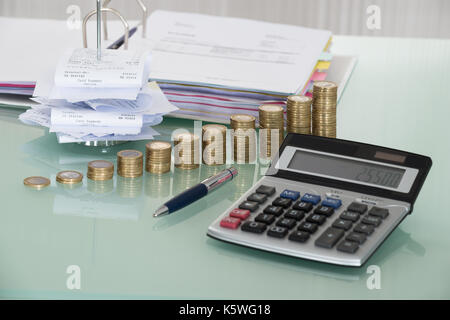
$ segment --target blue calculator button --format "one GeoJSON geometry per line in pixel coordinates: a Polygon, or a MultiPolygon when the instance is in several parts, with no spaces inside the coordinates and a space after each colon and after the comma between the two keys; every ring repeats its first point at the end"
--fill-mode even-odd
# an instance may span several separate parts
{"type": "Polygon", "coordinates": [[[337,209],[342,205],[342,201],[339,199],[332,198],[328,198],[324,200],[323,199],[322,205],[324,206],[331,207],[335,209],[337,209]]]}
{"type": "Polygon", "coordinates": [[[285,198],[292,199],[294,201],[296,201],[300,196],[300,192],[288,190],[289,189],[285,189],[280,195],[281,198],[285,198]]]}
{"type": "Polygon", "coordinates": [[[305,193],[301,199],[301,201],[306,202],[307,202],[311,203],[315,205],[319,203],[321,200],[321,199],[320,195],[306,194],[305,193]]]}

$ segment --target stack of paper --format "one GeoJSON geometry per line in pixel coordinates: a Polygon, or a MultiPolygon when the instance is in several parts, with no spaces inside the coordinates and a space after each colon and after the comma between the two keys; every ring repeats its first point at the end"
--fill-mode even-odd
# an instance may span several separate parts
{"type": "Polygon", "coordinates": [[[28,124],[45,126],[57,134],[59,143],[107,140],[119,140],[124,141],[150,139],[159,133],[149,127],[160,123],[164,114],[177,110],[166,98],[155,82],[147,84],[148,75],[150,71],[150,54],[137,51],[102,50],[101,60],[97,60],[95,49],[76,49],[67,51],[58,64],[54,73],[48,73],[45,79],[38,80],[33,100],[39,103],[20,115],[20,120],[28,124]]]}

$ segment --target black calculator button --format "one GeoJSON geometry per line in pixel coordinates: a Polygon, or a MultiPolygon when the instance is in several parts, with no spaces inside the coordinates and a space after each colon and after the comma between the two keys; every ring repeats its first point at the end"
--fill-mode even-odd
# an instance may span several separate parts
{"type": "Polygon", "coordinates": [[[316,214],[310,214],[306,219],[306,221],[314,223],[321,225],[326,221],[326,217],[324,215],[316,214]]]}
{"type": "Polygon", "coordinates": [[[277,207],[272,205],[268,205],[264,210],[264,213],[271,214],[278,217],[279,216],[285,211],[280,207],[277,207]]]}
{"type": "Polygon", "coordinates": [[[360,244],[364,243],[366,239],[366,235],[362,233],[352,232],[346,238],[346,240],[352,241],[356,242],[360,244]]]}
{"type": "Polygon", "coordinates": [[[358,221],[360,217],[360,214],[355,212],[345,211],[340,216],[341,219],[348,220],[354,222],[358,221]]]}
{"type": "Polygon", "coordinates": [[[267,233],[267,235],[273,237],[282,238],[286,236],[288,231],[288,229],[283,227],[277,226],[272,226],[274,227],[270,227],[267,233]]]}
{"type": "Polygon", "coordinates": [[[294,219],[298,221],[302,220],[304,218],[305,214],[303,211],[291,209],[283,216],[286,218],[294,219]]]}
{"type": "Polygon", "coordinates": [[[322,206],[317,207],[314,211],[314,213],[318,214],[322,214],[327,216],[327,217],[331,216],[334,212],[334,210],[333,208],[321,205],[322,206]]]}
{"type": "Polygon", "coordinates": [[[294,231],[289,235],[288,239],[292,241],[300,242],[302,243],[307,241],[310,236],[310,233],[303,231],[294,231]]]}
{"type": "Polygon", "coordinates": [[[251,201],[256,202],[260,204],[264,203],[267,199],[267,196],[263,194],[256,193],[252,193],[247,199],[247,201],[251,201]]]}
{"type": "Polygon", "coordinates": [[[268,196],[269,196],[273,195],[276,191],[275,187],[266,186],[264,185],[260,185],[255,191],[255,192],[260,194],[264,194],[268,196]]]}
{"type": "Polygon", "coordinates": [[[339,240],[344,234],[345,233],[343,230],[335,228],[330,227],[323,233],[319,237],[315,242],[315,245],[326,248],[332,248],[339,240]]]}
{"type": "Polygon", "coordinates": [[[312,223],[304,221],[305,222],[300,223],[299,227],[297,229],[300,231],[304,231],[308,232],[312,234],[313,233],[318,229],[318,225],[316,223],[312,223]]]}
{"type": "Polygon", "coordinates": [[[376,227],[380,225],[381,223],[381,219],[377,217],[371,216],[367,216],[363,218],[361,222],[365,224],[372,225],[376,227]]]}
{"type": "Polygon", "coordinates": [[[374,207],[373,207],[369,210],[368,214],[372,216],[378,217],[384,219],[389,215],[389,210],[384,208],[374,207]]]}
{"type": "Polygon", "coordinates": [[[259,206],[257,202],[249,201],[243,201],[239,206],[240,209],[243,209],[248,210],[252,212],[258,209],[259,206]]]}
{"type": "Polygon", "coordinates": [[[356,212],[362,214],[366,212],[368,208],[368,206],[367,205],[356,202],[352,202],[348,207],[347,210],[349,211],[356,212]]]}
{"type": "Polygon", "coordinates": [[[355,242],[344,240],[342,241],[341,241],[337,247],[337,250],[348,253],[353,253],[357,251],[359,247],[357,243],[355,242]]]}
{"type": "Polygon", "coordinates": [[[290,229],[294,227],[296,223],[296,220],[287,218],[281,218],[277,221],[276,225],[282,227],[286,227],[284,228],[290,229]]]}
{"type": "Polygon", "coordinates": [[[352,222],[347,220],[339,219],[338,219],[331,225],[334,227],[339,229],[348,230],[352,227],[352,222]]]}
{"type": "Polygon", "coordinates": [[[278,197],[272,203],[272,205],[277,206],[284,208],[288,208],[291,205],[292,201],[291,199],[278,197]]]}
{"type": "Polygon", "coordinates": [[[298,201],[293,207],[293,209],[298,210],[300,210],[306,212],[306,213],[310,211],[313,207],[314,206],[310,203],[308,202],[304,202],[298,201]]]}
{"type": "Polygon", "coordinates": [[[362,233],[368,235],[372,234],[374,230],[374,227],[370,225],[364,224],[358,224],[354,229],[353,231],[355,232],[362,233]]]}
{"type": "Polygon", "coordinates": [[[255,233],[263,233],[266,229],[266,224],[258,222],[252,221],[247,221],[242,225],[241,229],[244,231],[255,233]]]}
{"type": "Polygon", "coordinates": [[[255,217],[255,221],[267,224],[272,224],[275,220],[275,219],[274,215],[262,213],[255,217]]]}

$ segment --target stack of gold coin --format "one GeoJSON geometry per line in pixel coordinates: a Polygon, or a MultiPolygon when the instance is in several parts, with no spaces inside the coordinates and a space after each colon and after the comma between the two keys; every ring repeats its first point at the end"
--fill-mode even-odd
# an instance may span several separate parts
{"type": "Polygon", "coordinates": [[[174,155],[174,163],[175,167],[185,170],[190,170],[195,169],[199,167],[200,160],[199,153],[199,146],[200,141],[199,136],[194,134],[188,133],[182,133],[174,136],[174,146],[175,150],[174,155]]]}
{"type": "Polygon", "coordinates": [[[114,165],[112,162],[104,160],[96,160],[89,162],[88,165],[87,177],[92,180],[100,181],[109,180],[113,178],[114,172],[114,165]]]}
{"type": "Polygon", "coordinates": [[[230,122],[232,130],[232,137],[231,135],[233,161],[237,163],[250,163],[256,161],[256,138],[255,125],[256,119],[254,116],[243,114],[235,114],[230,117],[230,122]]]}
{"type": "Polygon", "coordinates": [[[287,133],[311,134],[311,108],[312,98],[300,95],[292,95],[287,98],[287,133]]]}
{"type": "Polygon", "coordinates": [[[227,128],[223,125],[211,124],[207,124],[202,127],[202,155],[203,163],[207,165],[220,165],[225,164],[226,160],[226,134],[227,128]]]}
{"type": "Polygon", "coordinates": [[[25,178],[23,182],[27,187],[29,187],[40,190],[50,185],[51,181],[47,178],[39,176],[34,176],[26,178],[25,178]]]}
{"type": "Polygon", "coordinates": [[[75,184],[81,182],[83,178],[83,176],[80,172],[69,170],[67,171],[62,171],[58,173],[56,177],[56,181],[63,184],[75,184]]]}
{"type": "Polygon", "coordinates": [[[172,150],[171,143],[162,141],[153,141],[146,144],[146,171],[151,173],[160,174],[165,173],[170,171],[171,167],[171,152],[172,150]]]}
{"type": "Polygon", "coordinates": [[[277,152],[283,141],[284,137],[284,108],[278,105],[264,104],[259,107],[260,146],[260,156],[263,158],[269,158],[277,152]]]}
{"type": "Polygon", "coordinates": [[[117,153],[117,173],[121,176],[127,178],[134,178],[139,177],[143,175],[143,156],[142,152],[135,150],[123,150],[117,153]]]}
{"type": "Polygon", "coordinates": [[[335,83],[328,81],[319,81],[314,83],[313,90],[312,122],[312,132],[314,135],[335,138],[336,136],[336,118],[337,96],[337,86],[335,83]]]}

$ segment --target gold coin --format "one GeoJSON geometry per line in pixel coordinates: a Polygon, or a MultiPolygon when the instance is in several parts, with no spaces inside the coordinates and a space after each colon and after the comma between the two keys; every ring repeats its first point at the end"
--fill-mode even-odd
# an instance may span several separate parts
{"type": "Polygon", "coordinates": [[[71,170],[66,170],[68,171],[62,171],[58,173],[56,177],[56,181],[63,184],[73,184],[81,182],[83,178],[83,174],[82,174],[79,172],[71,170]]]}
{"type": "Polygon", "coordinates": [[[28,177],[23,180],[24,185],[37,189],[41,189],[48,186],[51,183],[49,179],[44,177],[38,176],[30,176],[32,177],[28,177]]]}
{"type": "Polygon", "coordinates": [[[95,160],[88,163],[88,168],[97,169],[103,169],[114,170],[114,165],[112,162],[104,160],[95,160]]]}

